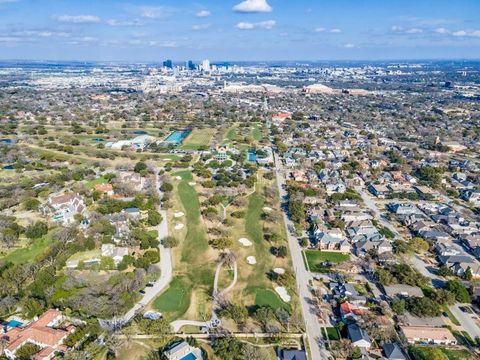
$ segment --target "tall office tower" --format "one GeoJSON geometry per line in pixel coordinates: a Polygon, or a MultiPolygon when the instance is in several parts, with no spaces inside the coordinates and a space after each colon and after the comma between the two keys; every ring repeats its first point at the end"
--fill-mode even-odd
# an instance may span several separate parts
{"type": "Polygon", "coordinates": [[[210,61],[207,59],[206,59],[202,61],[202,70],[206,72],[209,72],[210,70],[210,61]]]}
{"type": "Polygon", "coordinates": [[[173,64],[172,60],[168,59],[164,61],[163,64],[164,67],[171,69],[173,68],[173,64]]]}
{"type": "Polygon", "coordinates": [[[189,70],[195,70],[196,68],[196,67],[192,60],[189,60],[187,63],[186,69],[187,68],[189,70]]]}

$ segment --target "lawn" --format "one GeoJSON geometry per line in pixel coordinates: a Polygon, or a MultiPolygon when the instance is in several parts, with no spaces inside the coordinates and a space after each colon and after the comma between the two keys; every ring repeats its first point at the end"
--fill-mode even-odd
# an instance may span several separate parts
{"type": "Polygon", "coordinates": [[[168,289],[155,300],[153,306],[159,311],[163,313],[168,313],[172,315],[173,318],[176,315],[180,316],[186,312],[189,307],[192,288],[189,280],[182,277],[176,277],[172,279],[172,280],[168,289]]]}
{"type": "Polygon", "coordinates": [[[325,272],[325,266],[320,264],[324,262],[339,263],[344,262],[349,260],[349,254],[344,254],[336,252],[332,252],[312,250],[306,250],[304,252],[310,271],[317,272],[325,272]]]}
{"type": "Polygon", "coordinates": [[[17,264],[21,264],[33,261],[36,257],[42,254],[48,247],[52,242],[52,237],[48,235],[42,238],[33,240],[31,244],[27,247],[17,249],[13,251],[8,254],[2,259],[5,263],[10,262],[17,264]]]}
{"type": "Polygon", "coordinates": [[[325,329],[329,340],[335,341],[336,340],[340,340],[340,335],[338,331],[335,327],[326,327],[325,329]]]}
{"type": "Polygon", "coordinates": [[[258,124],[254,124],[252,129],[251,130],[251,138],[255,141],[261,141],[263,137],[263,133],[261,129],[258,124]]]}
{"type": "Polygon", "coordinates": [[[235,141],[237,138],[237,131],[236,127],[233,127],[229,129],[226,135],[226,139],[228,139],[230,141],[235,141]]]}
{"type": "Polygon", "coordinates": [[[208,243],[205,231],[203,227],[200,223],[200,205],[197,192],[195,190],[192,186],[188,185],[187,180],[182,180],[178,186],[178,194],[185,210],[185,212],[187,231],[182,252],[181,261],[189,263],[194,262],[198,260],[198,256],[208,249],[208,243]]]}
{"type": "Polygon", "coordinates": [[[275,310],[279,308],[282,308],[290,312],[292,307],[288,304],[282,301],[280,297],[272,290],[263,288],[259,288],[255,290],[255,307],[269,307],[275,310]]]}
{"type": "Polygon", "coordinates": [[[414,360],[428,360],[432,359],[447,360],[468,360],[476,358],[466,350],[460,349],[448,349],[443,347],[423,346],[409,346],[409,352],[411,356],[414,360]]]}
{"type": "Polygon", "coordinates": [[[87,181],[85,185],[86,185],[87,188],[91,189],[95,187],[96,185],[101,184],[105,184],[109,181],[103,177],[100,177],[93,180],[87,181]]]}
{"type": "Polygon", "coordinates": [[[185,215],[182,221],[186,226],[185,237],[180,239],[180,246],[174,249],[174,271],[176,275],[168,289],[154,301],[153,307],[162,312],[170,319],[177,319],[185,316],[188,318],[196,316],[191,311],[190,307],[197,309],[197,313],[208,312],[208,307],[201,297],[204,292],[210,292],[214,277],[213,270],[214,262],[210,262],[207,258],[206,253],[209,248],[205,229],[201,221],[200,212],[200,205],[198,195],[194,187],[188,184],[193,178],[191,171],[179,171],[172,175],[181,177],[180,181],[176,183],[175,195],[172,200],[176,203],[172,208],[185,211],[185,215]]]}
{"type": "Polygon", "coordinates": [[[188,150],[196,150],[202,146],[209,146],[211,140],[213,136],[216,132],[216,129],[212,128],[207,128],[203,129],[194,129],[189,135],[182,143],[181,149],[188,150]]]}

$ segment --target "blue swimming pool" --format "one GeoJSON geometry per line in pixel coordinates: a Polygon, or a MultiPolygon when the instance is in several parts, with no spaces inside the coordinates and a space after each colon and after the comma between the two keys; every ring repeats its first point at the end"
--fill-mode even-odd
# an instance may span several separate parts
{"type": "Polygon", "coordinates": [[[23,326],[23,323],[19,321],[15,320],[11,320],[7,323],[7,327],[12,328],[18,328],[23,326]]]}
{"type": "Polygon", "coordinates": [[[253,150],[249,150],[248,153],[248,161],[253,162],[257,161],[256,160],[256,152],[253,150]]]}
{"type": "Polygon", "coordinates": [[[0,143],[9,145],[13,143],[13,140],[11,139],[0,139],[0,143]]]}
{"type": "Polygon", "coordinates": [[[181,360],[197,360],[197,357],[192,353],[190,353],[185,356],[186,357],[181,358],[181,360]]]}
{"type": "Polygon", "coordinates": [[[189,135],[190,131],[178,131],[178,130],[173,132],[164,140],[167,142],[169,142],[177,144],[181,144],[185,138],[189,135]]]}
{"type": "Polygon", "coordinates": [[[2,168],[5,170],[13,170],[14,169],[13,165],[7,165],[2,168]]]}
{"type": "Polygon", "coordinates": [[[138,135],[146,135],[147,133],[146,131],[140,130],[139,131],[135,131],[131,132],[131,134],[138,135]]]}

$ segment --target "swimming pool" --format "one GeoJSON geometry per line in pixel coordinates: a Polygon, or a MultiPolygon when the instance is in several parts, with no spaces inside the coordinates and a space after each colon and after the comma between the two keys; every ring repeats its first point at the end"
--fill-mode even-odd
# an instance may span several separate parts
{"type": "Polygon", "coordinates": [[[178,130],[173,132],[164,140],[167,142],[178,144],[182,143],[185,138],[189,135],[190,131],[178,131],[178,130]]]}
{"type": "Polygon", "coordinates": [[[13,165],[7,165],[2,168],[5,170],[13,170],[14,169],[13,165]]]}
{"type": "Polygon", "coordinates": [[[23,326],[23,323],[17,320],[11,320],[7,323],[7,327],[12,328],[18,328],[23,326]]]}
{"type": "Polygon", "coordinates": [[[256,160],[256,152],[253,150],[249,150],[248,153],[248,161],[253,162],[257,161],[256,160]]]}
{"type": "Polygon", "coordinates": [[[190,353],[188,354],[182,358],[180,359],[183,360],[197,360],[197,357],[192,353],[190,353]]]}

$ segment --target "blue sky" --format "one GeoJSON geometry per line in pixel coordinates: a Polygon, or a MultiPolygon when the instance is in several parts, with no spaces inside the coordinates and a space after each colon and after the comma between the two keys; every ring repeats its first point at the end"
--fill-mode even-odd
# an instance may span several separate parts
{"type": "Polygon", "coordinates": [[[336,60],[415,59],[480,58],[480,0],[200,0],[129,0],[122,1],[104,0],[0,0],[0,59],[159,61],[168,58],[178,61],[207,58],[214,60],[336,60]]]}

